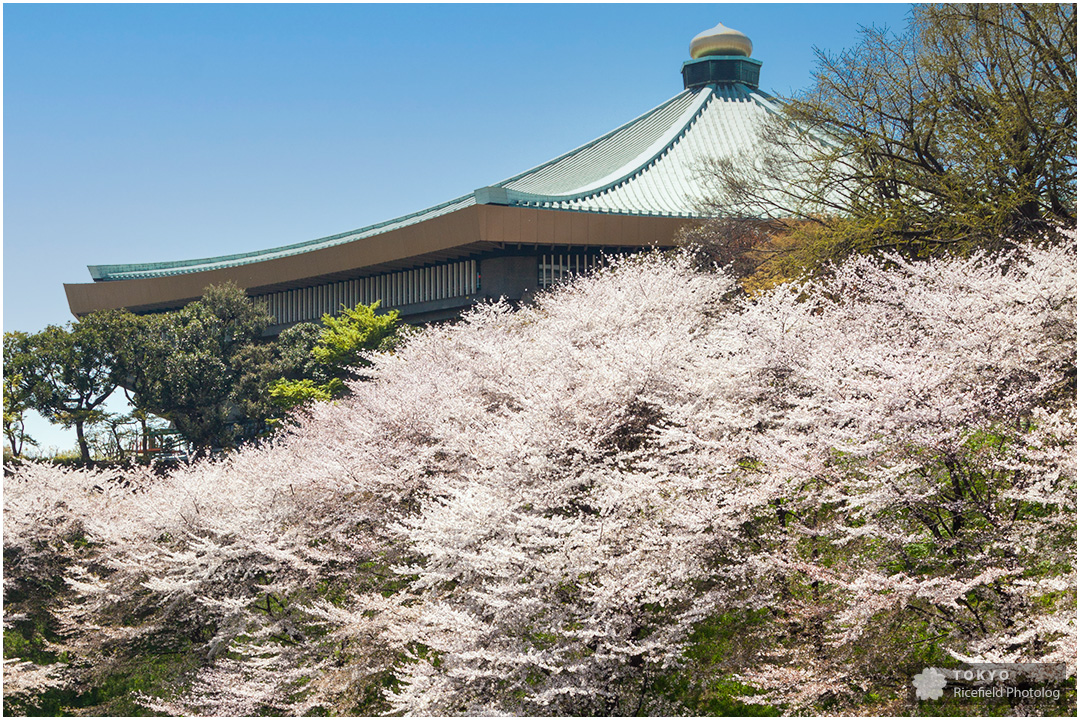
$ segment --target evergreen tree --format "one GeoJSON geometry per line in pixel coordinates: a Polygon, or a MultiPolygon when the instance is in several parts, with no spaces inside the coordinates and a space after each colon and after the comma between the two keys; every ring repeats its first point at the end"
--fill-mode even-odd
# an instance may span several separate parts
{"type": "Polygon", "coordinates": [[[358,378],[359,369],[370,365],[369,355],[373,352],[390,350],[399,342],[401,329],[398,311],[394,310],[380,315],[377,311],[381,302],[377,301],[370,305],[360,304],[353,308],[344,308],[339,316],[324,315],[322,319],[323,326],[316,341],[311,347],[306,376],[293,378],[283,377],[270,385],[270,397],[279,408],[290,409],[313,400],[328,400],[343,395],[347,390],[346,381],[358,378]]]}
{"type": "Polygon", "coordinates": [[[118,385],[120,380],[116,338],[112,331],[113,325],[104,317],[90,316],[64,327],[51,325],[37,334],[10,334],[4,339],[11,344],[11,357],[5,357],[5,374],[10,373],[21,381],[13,387],[12,398],[36,410],[50,421],[75,430],[82,462],[90,462],[91,456],[85,433],[86,425],[101,416],[101,407],[118,385]]]}
{"type": "Polygon", "coordinates": [[[177,311],[145,316],[125,315],[121,320],[129,330],[121,352],[123,373],[136,407],[171,421],[177,430],[202,453],[216,447],[232,447],[236,441],[235,423],[245,419],[240,410],[238,390],[245,368],[241,359],[251,352],[250,347],[263,341],[262,334],[271,321],[264,309],[254,304],[241,289],[231,284],[209,287],[201,299],[177,311]]]}

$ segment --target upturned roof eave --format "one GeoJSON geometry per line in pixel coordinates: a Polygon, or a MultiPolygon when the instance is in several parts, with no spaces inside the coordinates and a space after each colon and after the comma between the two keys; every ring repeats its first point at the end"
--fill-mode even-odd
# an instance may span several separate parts
{"type": "Polygon", "coordinates": [[[628,247],[668,247],[683,219],[668,217],[637,217],[576,211],[560,212],[543,209],[474,204],[419,223],[399,227],[358,242],[340,244],[289,257],[283,257],[226,268],[212,268],[168,276],[126,278],[112,281],[64,284],[70,310],[78,317],[94,311],[124,308],[137,312],[177,308],[200,296],[207,286],[233,281],[253,295],[396,271],[472,257],[478,258],[491,253],[500,254],[515,245],[526,248],[571,247],[609,248],[617,252],[628,247]]]}
{"type": "MultiPolygon", "coordinates": [[[[228,268],[287,257],[371,238],[399,227],[426,222],[449,212],[476,204],[489,204],[642,217],[677,217],[692,219],[701,216],[691,211],[643,207],[593,208],[580,206],[582,202],[629,183],[679,142],[705,110],[717,89],[714,84],[694,90],[685,90],[634,119],[597,138],[551,160],[494,185],[420,211],[351,231],[271,249],[181,261],[87,266],[94,281],[109,281],[174,276],[228,268]],[[560,164],[572,166],[575,159],[588,159],[586,154],[600,147],[604,143],[614,144],[616,150],[629,149],[630,154],[622,164],[563,192],[537,193],[513,188],[533,177],[544,183],[545,173],[553,174],[554,186],[566,179],[559,176],[560,164]],[[636,147],[637,138],[627,137],[625,147],[619,147],[620,136],[632,136],[637,127],[656,120],[667,123],[648,142],[636,147]],[[669,121],[662,115],[673,111],[679,114],[669,121]],[[680,111],[678,103],[687,103],[680,111]]],[[[757,89],[739,86],[738,94],[753,101],[770,112],[780,112],[773,104],[776,100],[757,89]]],[[[568,167],[572,180],[574,168],[568,167]]]]}
{"type": "Polygon", "coordinates": [[[402,227],[444,214],[456,205],[463,207],[473,204],[471,195],[465,195],[429,208],[358,229],[316,239],[269,249],[198,259],[152,263],[97,265],[87,266],[94,281],[173,275],[230,267],[279,258],[320,249],[377,235],[381,231],[395,227],[402,227]]]}

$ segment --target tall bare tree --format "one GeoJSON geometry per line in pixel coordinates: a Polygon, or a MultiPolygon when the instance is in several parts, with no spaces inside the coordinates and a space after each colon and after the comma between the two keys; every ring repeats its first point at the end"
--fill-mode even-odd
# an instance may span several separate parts
{"type": "Polygon", "coordinates": [[[955,245],[980,244],[1038,231],[1056,223],[1074,224],[1076,217],[1076,6],[1064,4],[951,4],[915,6],[909,28],[900,36],[878,28],[865,28],[859,45],[835,55],[820,50],[813,88],[786,105],[786,117],[763,127],[763,142],[753,164],[740,158],[711,162],[706,170],[715,183],[714,211],[728,216],[801,218],[819,227],[820,257],[887,246],[922,255],[955,245]]]}

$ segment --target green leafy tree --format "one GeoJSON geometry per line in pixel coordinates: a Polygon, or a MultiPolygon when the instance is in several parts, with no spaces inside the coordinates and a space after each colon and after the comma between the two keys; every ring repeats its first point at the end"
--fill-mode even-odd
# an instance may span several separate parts
{"type": "Polygon", "coordinates": [[[101,416],[101,407],[118,385],[120,379],[116,348],[117,339],[112,330],[112,325],[105,316],[91,315],[65,327],[49,326],[40,332],[12,337],[14,361],[11,369],[24,383],[19,390],[23,401],[50,421],[75,430],[82,462],[90,462],[91,455],[85,432],[86,426],[101,416]]]}
{"type": "Polygon", "coordinates": [[[162,374],[155,387],[160,405],[157,413],[173,422],[175,427],[201,452],[216,447],[228,447],[234,444],[232,421],[241,419],[235,411],[235,388],[240,375],[236,360],[245,347],[259,341],[270,320],[264,309],[251,303],[242,290],[231,284],[208,288],[201,300],[190,304],[178,312],[161,316],[158,338],[169,352],[158,369],[162,374]]]}
{"type": "Polygon", "coordinates": [[[137,447],[140,436],[138,419],[131,414],[104,412],[87,427],[87,441],[95,458],[108,461],[125,461],[129,455],[129,449],[133,450],[137,447]]]}
{"type": "Polygon", "coordinates": [[[139,426],[139,435],[143,450],[157,411],[163,406],[161,388],[166,378],[162,369],[166,358],[172,349],[167,341],[166,327],[169,323],[159,315],[141,316],[126,310],[117,310],[99,314],[102,323],[109,322],[116,343],[117,357],[121,379],[121,389],[132,408],[131,417],[139,426]]]}
{"type": "Polygon", "coordinates": [[[348,390],[344,381],[357,378],[357,370],[370,364],[366,357],[371,351],[390,351],[401,339],[402,328],[397,310],[382,314],[377,313],[380,301],[370,305],[360,304],[353,308],[344,308],[339,316],[324,315],[322,319],[323,327],[310,351],[311,364],[306,368],[305,376],[291,379],[284,376],[269,386],[269,393],[273,403],[286,410],[313,400],[328,400],[342,395],[348,390]]]}
{"type": "Polygon", "coordinates": [[[36,441],[25,431],[25,411],[30,408],[29,398],[21,393],[22,377],[17,374],[4,376],[4,383],[3,432],[11,450],[12,456],[21,457],[25,445],[36,445],[36,441]]]}
{"type": "Polygon", "coordinates": [[[296,381],[307,379],[309,383],[323,382],[327,380],[322,369],[310,354],[321,334],[321,326],[314,323],[301,323],[283,330],[274,342],[248,345],[237,354],[235,362],[240,375],[236,392],[236,401],[240,410],[245,416],[261,422],[279,418],[283,413],[282,405],[277,402],[269,389],[279,380],[296,381]]]}
{"type": "Polygon", "coordinates": [[[326,401],[339,397],[345,393],[346,387],[340,379],[332,377],[329,381],[320,384],[309,378],[295,380],[280,380],[272,384],[270,388],[270,396],[277,407],[284,409],[291,409],[315,400],[326,401]]]}
{"type": "Polygon", "coordinates": [[[35,441],[25,432],[25,412],[32,407],[32,396],[31,389],[23,374],[31,357],[22,349],[27,333],[17,332],[4,333],[3,419],[3,431],[13,456],[20,457],[26,444],[36,445],[35,441]]]}
{"type": "Polygon", "coordinates": [[[312,350],[312,357],[330,372],[331,376],[342,378],[355,377],[355,369],[369,365],[365,353],[392,349],[397,340],[397,331],[399,327],[399,313],[395,310],[382,314],[376,313],[381,302],[377,301],[370,305],[360,304],[353,308],[344,308],[340,316],[323,315],[322,321],[324,326],[318,342],[312,350]]]}
{"type": "Polygon", "coordinates": [[[1076,5],[1067,4],[949,4],[915,6],[908,31],[896,36],[881,28],[864,28],[860,44],[837,55],[819,52],[814,87],[787,105],[787,118],[766,125],[759,158],[719,160],[710,165],[717,183],[714,212],[737,217],[786,217],[810,221],[796,228],[803,265],[846,254],[893,246],[915,255],[994,244],[1042,231],[1054,224],[1074,225],[1076,218],[1076,5]]]}
{"type": "Polygon", "coordinates": [[[263,308],[252,303],[242,289],[231,283],[208,288],[202,298],[177,311],[146,316],[118,316],[118,323],[130,332],[121,352],[123,375],[133,403],[139,410],[166,418],[202,454],[215,447],[231,447],[235,442],[235,424],[245,419],[237,404],[237,389],[242,370],[240,360],[248,347],[261,341],[270,318],[263,308]]]}

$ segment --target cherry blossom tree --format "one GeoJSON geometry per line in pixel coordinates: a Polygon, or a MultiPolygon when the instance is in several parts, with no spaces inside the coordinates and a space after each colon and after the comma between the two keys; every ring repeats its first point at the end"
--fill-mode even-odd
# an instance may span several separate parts
{"type": "Polygon", "coordinates": [[[276,441],[171,472],[113,475],[26,464],[4,480],[5,597],[11,626],[30,616],[53,629],[49,647],[70,659],[64,667],[21,663],[22,688],[61,683],[86,687],[141,653],[180,653],[192,663],[140,697],[145,706],[172,714],[347,713],[468,714],[693,713],[687,683],[736,682],[742,702],[767,702],[786,711],[859,706],[870,691],[900,696],[926,660],[1066,661],[1075,674],[1075,237],[999,254],[914,262],[893,256],[852,259],[817,280],[746,297],[723,270],[701,271],[688,255],[635,257],[553,290],[520,310],[498,302],[478,308],[457,325],[428,328],[390,354],[373,354],[348,398],[309,406],[276,441]],[[695,644],[717,623],[737,623],[740,652],[704,661],[695,644]]]}

